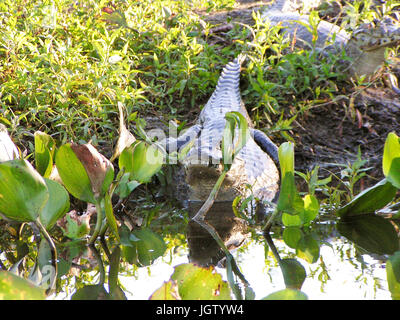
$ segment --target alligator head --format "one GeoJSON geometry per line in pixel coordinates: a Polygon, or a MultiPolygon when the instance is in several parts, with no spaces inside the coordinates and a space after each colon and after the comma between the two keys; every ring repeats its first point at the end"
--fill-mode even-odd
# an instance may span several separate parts
{"type": "Polygon", "coordinates": [[[346,46],[346,52],[353,60],[351,67],[351,71],[356,75],[371,75],[380,67],[381,67],[385,60],[385,49],[388,47],[394,47],[400,44],[400,24],[389,17],[381,21],[377,21],[363,24],[353,32],[346,46]]]}

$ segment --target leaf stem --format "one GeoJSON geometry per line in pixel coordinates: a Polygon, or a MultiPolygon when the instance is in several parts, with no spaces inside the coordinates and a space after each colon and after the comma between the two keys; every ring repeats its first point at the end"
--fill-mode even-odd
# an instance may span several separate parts
{"type": "Polygon", "coordinates": [[[35,222],[44,237],[48,243],[50,247],[52,255],[52,265],[54,269],[54,275],[51,279],[50,287],[46,290],[46,294],[48,294],[55,288],[58,271],[57,261],[58,257],[57,254],[57,250],[53,240],[45,228],[40,221],[39,217],[38,217],[35,222]]]}
{"type": "Polygon", "coordinates": [[[96,203],[95,203],[97,214],[97,219],[95,229],[89,241],[89,244],[93,244],[97,238],[101,230],[103,219],[103,212],[100,204],[100,200],[98,199],[96,199],[96,203]]]}

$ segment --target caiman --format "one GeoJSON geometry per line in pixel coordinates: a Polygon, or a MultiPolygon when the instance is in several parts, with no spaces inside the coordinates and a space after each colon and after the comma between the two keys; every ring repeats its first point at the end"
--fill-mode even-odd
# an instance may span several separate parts
{"type": "MultiPolygon", "coordinates": [[[[248,234],[246,222],[234,215],[232,208],[232,201],[238,196],[247,197],[252,195],[261,201],[253,208],[258,217],[264,217],[268,203],[276,201],[278,195],[280,175],[278,169],[279,163],[277,146],[261,131],[254,128],[241,98],[239,86],[241,64],[245,56],[240,56],[232,62],[228,63],[221,74],[214,92],[202,110],[196,124],[183,133],[175,140],[169,139],[166,148],[169,152],[176,150],[180,152],[185,148],[189,148],[174,176],[176,196],[179,200],[186,202],[190,217],[194,216],[208,197],[223,169],[221,143],[226,122],[225,114],[234,111],[239,112],[247,119],[250,134],[246,143],[234,159],[215,200],[213,205],[206,215],[206,221],[214,227],[227,248],[231,250],[240,246],[245,240],[248,234]]],[[[211,236],[202,226],[191,220],[188,225],[187,234],[190,261],[202,265],[216,265],[225,255],[219,246],[211,236]]]]}
{"type": "Polygon", "coordinates": [[[168,140],[167,148],[169,152],[176,150],[180,151],[191,143],[192,146],[181,161],[181,169],[176,178],[178,188],[177,197],[181,200],[188,200],[190,205],[203,203],[208,197],[223,168],[222,158],[221,143],[226,122],[225,114],[234,111],[240,112],[248,121],[250,136],[247,142],[234,159],[216,198],[216,202],[231,202],[239,195],[245,197],[253,195],[260,200],[270,202],[276,199],[279,187],[278,156],[278,148],[263,132],[253,128],[251,121],[241,98],[239,86],[241,64],[245,56],[240,56],[232,62],[228,63],[221,74],[214,92],[202,110],[196,124],[183,133],[175,140],[168,140]]]}
{"type": "Polygon", "coordinates": [[[312,28],[309,21],[310,16],[306,14],[300,14],[294,9],[296,5],[296,1],[278,0],[275,3],[267,7],[262,14],[262,19],[270,22],[272,26],[281,25],[294,44],[301,47],[315,48],[325,53],[339,54],[344,50],[347,56],[351,58],[350,63],[340,63],[348,74],[352,76],[372,75],[384,64],[386,47],[394,47],[400,44],[400,26],[398,22],[389,17],[371,22],[362,24],[350,34],[336,25],[320,19],[317,29],[318,38],[314,39],[315,43],[313,46],[313,35],[310,31],[312,28]]]}

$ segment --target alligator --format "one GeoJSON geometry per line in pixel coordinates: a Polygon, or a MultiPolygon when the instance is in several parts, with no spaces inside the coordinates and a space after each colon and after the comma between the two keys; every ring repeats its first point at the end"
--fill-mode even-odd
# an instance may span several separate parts
{"type": "Polygon", "coordinates": [[[323,20],[320,21],[317,27],[318,36],[313,46],[313,37],[310,26],[310,16],[306,14],[301,14],[295,11],[296,3],[292,0],[277,0],[275,3],[267,7],[262,14],[263,21],[269,21],[272,26],[281,25],[292,39],[296,46],[303,47],[315,48],[324,53],[329,52],[339,54],[344,50],[347,56],[351,58],[351,62],[346,64],[340,63],[345,66],[345,70],[352,76],[372,75],[384,64],[386,47],[394,47],[400,43],[400,24],[389,17],[376,21],[362,24],[351,34],[342,29],[338,26],[323,20]]]}
{"type": "Polygon", "coordinates": [[[176,151],[181,152],[185,149],[190,149],[181,160],[180,173],[176,174],[177,193],[176,197],[180,200],[187,201],[191,204],[204,202],[208,197],[223,169],[221,143],[226,122],[225,114],[234,111],[240,112],[248,121],[250,136],[246,143],[234,159],[216,198],[215,202],[225,202],[230,203],[239,195],[245,197],[252,195],[264,202],[272,202],[276,200],[279,188],[279,171],[278,148],[268,137],[265,133],[254,128],[241,98],[239,86],[241,65],[246,56],[242,55],[226,65],[219,79],[215,90],[202,110],[196,123],[177,138],[168,140],[166,146],[168,152],[176,151]]]}

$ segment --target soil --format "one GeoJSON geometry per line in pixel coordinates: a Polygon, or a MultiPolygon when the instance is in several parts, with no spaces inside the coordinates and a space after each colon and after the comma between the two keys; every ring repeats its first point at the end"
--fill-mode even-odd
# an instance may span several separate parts
{"type": "MultiPolygon", "coordinates": [[[[366,167],[373,167],[367,174],[379,180],[382,176],[381,166],[384,144],[388,133],[393,131],[400,135],[400,96],[392,90],[381,85],[377,81],[374,87],[357,89],[347,87],[349,94],[341,100],[329,103],[313,108],[295,122],[291,135],[295,138],[296,170],[303,172],[310,170],[316,165],[327,170],[321,170],[320,174],[332,172],[338,173],[342,168],[336,165],[350,163],[356,160],[359,147],[363,159],[367,160],[366,167]]],[[[259,10],[272,1],[258,1],[240,0],[234,10],[220,11],[216,13],[197,12],[206,21],[215,25],[216,43],[231,26],[232,22],[238,22],[253,25],[252,12],[259,10]]],[[[337,17],[341,8],[335,2],[324,11],[322,18],[328,21],[337,17]]],[[[392,68],[392,73],[398,77],[400,76],[400,67],[392,68]]],[[[284,141],[274,141],[278,144],[284,141]]],[[[383,71],[380,75],[384,75],[383,71]]]]}

